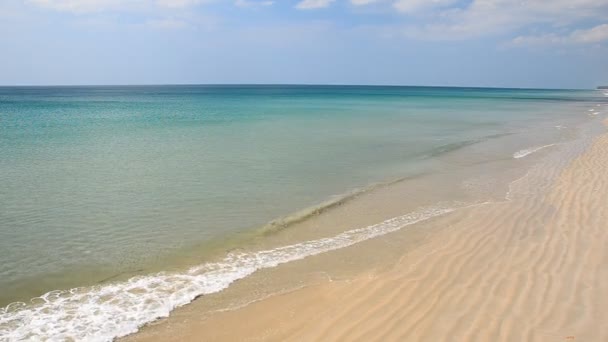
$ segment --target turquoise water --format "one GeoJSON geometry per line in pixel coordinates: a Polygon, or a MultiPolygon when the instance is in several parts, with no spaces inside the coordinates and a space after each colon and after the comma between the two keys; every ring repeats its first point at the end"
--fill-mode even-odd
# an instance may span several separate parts
{"type": "MultiPolygon", "coordinates": [[[[441,156],[500,138],[511,137],[505,148],[496,151],[495,158],[509,158],[519,150],[556,142],[560,127],[572,127],[589,118],[589,109],[606,100],[599,91],[400,87],[338,86],[111,86],[103,87],[1,87],[0,97],[0,305],[28,299],[52,290],[91,285],[124,274],[145,274],[149,269],[172,269],[169,257],[201,245],[200,262],[205,261],[205,244],[259,228],[271,220],[372,183],[436,170],[446,166],[438,162],[441,156]]],[[[14,329],[15,317],[6,313],[0,320],[0,334],[14,329]]],[[[101,341],[130,330],[116,321],[116,335],[103,335],[101,341]]],[[[288,261],[294,257],[282,255],[276,258],[288,261]]],[[[244,268],[258,269],[244,261],[244,268]]],[[[233,274],[248,274],[240,269],[233,274]]]]}

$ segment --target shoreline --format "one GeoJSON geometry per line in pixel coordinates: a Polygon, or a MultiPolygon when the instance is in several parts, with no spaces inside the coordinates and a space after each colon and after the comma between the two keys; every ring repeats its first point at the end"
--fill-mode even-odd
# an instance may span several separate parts
{"type": "MultiPolygon", "coordinates": [[[[66,324],[75,331],[82,330],[84,320],[75,319],[73,324],[70,312],[81,312],[76,316],[89,315],[81,305],[92,300],[99,301],[102,316],[108,321],[105,328],[113,332],[97,331],[96,339],[104,340],[128,335],[127,340],[145,335],[147,331],[166,322],[170,325],[184,315],[194,317],[237,308],[246,309],[250,303],[263,302],[262,297],[270,300],[280,293],[288,293],[322,284],[328,280],[349,282],[364,273],[390,269],[403,255],[403,250],[415,250],[437,231],[441,231],[441,224],[455,212],[467,211],[472,207],[510,197],[512,180],[527,176],[526,170],[551,153],[547,147],[586,139],[593,135],[579,134],[578,130],[572,130],[552,145],[523,145],[527,154],[518,159],[513,153],[513,145],[500,149],[501,153],[489,159],[483,153],[487,146],[477,144],[480,139],[467,143],[463,152],[449,144],[436,161],[447,167],[446,171],[406,177],[371,185],[286,216],[250,233],[247,246],[228,250],[226,257],[195,264],[200,265],[183,270],[146,274],[115,283],[102,283],[94,286],[63,291],[52,291],[33,300],[47,303],[40,306],[9,305],[4,313],[8,319],[0,323],[0,328],[11,326],[34,315],[46,316],[46,312],[60,312],[62,316],[49,316],[42,329],[62,330],[66,324]],[[135,314],[134,321],[126,321],[119,319],[135,314]],[[123,295],[135,294],[137,298],[123,295]],[[538,153],[538,157],[526,157],[538,153]]],[[[503,137],[509,137],[511,133],[484,137],[481,141],[501,146],[503,137]]],[[[28,336],[28,326],[19,327],[19,336],[28,336]]],[[[580,125],[594,125],[593,120],[580,125]]]]}
{"type": "MultiPolygon", "coordinates": [[[[459,340],[546,340],[550,338],[580,338],[584,340],[602,340],[608,336],[607,328],[601,328],[598,313],[608,297],[608,277],[598,268],[608,260],[598,247],[608,240],[601,230],[603,219],[608,219],[608,212],[600,206],[608,190],[608,177],[602,175],[608,168],[608,133],[603,133],[577,157],[555,175],[546,174],[552,170],[538,170],[540,178],[553,179],[547,188],[535,194],[523,192],[514,197],[509,191],[505,200],[461,209],[424,223],[426,234],[395,257],[394,261],[343,277],[319,279],[314,283],[243,304],[231,310],[207,311],[199,300],[175,311],[169,318],[152,323],[124,340],[129,341],[206,339],[211,340],[334,340],[358,338],[436,340],[455,338],[459,340]],[[568,279],[568,273],[578,275],[577,279],[568,279]],[[236,324],[242,328],[228,329],[236,324]]],[[[328,254],[377,253],[378,247],[391,243],[380,238],[313,258],[331,260],[328,254]]],[[[525,175],[515,186],[523,189],[531,185],[525,175]]],[[[408,232],[391,233],[391,238],[400,240],[408,232]]]]}

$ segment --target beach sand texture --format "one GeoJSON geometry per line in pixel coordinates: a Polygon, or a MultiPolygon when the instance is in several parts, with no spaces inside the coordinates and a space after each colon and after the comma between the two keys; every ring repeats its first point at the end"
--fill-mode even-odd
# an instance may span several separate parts
{"type": "MultiPolygon", "coordinates": [[[[378,272],[369,272],[347,280],[329,281],[265,299],[235,310],[197,316],[191,313],[185,317],[170,319],[145,328],[126,340],[235,341],[488,341],[608,341],[608,326],[605,321],[608,310],[608,168],[608,135],[604,134],[591,145],[588,150],[559,173],[548,191],[528,196],[517,196],[503,202],[483,204],[461,210],[435,220],[434,224],[443,228],[436,230],[422,243],[408,250],[392,268],[378,272]]],[[[553,170],[545,169],[548,178],[553,170]]]]}

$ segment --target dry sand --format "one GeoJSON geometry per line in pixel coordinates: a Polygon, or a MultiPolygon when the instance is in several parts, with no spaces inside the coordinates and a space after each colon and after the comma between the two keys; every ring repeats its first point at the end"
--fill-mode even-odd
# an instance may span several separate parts
{"type": "Polygon", "coordinates": [[[425,242],[411,248],[389,269],[361,274],[349,280],[329,281],[255,302],[239,309],[180,319],[170,319],[145,328],[127,340],[191,341],[509,341],[608,341],[608,134],[596,139],[589,149],[558,174],[549,190],[535,196],[520,196],[507,201],[476,206],[461,210],[436,220],[444,228],[433,231],[425,242]]]}

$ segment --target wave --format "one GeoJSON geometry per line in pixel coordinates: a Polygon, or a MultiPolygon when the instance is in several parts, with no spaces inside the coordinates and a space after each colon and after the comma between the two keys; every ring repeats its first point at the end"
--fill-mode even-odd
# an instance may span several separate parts
{"type": "Polygon", "coordinates": [[[458,150],[462,148],[482,142],[484,140],[478,139],[471,139],[473,140],[468,140],[452,143],[442,145],[432,150],[430,153],[426,154],[426,157],[436,157],[448,153],[458,150]]]}
{"type": "Polygon", "coordinates": [[[319,204],[309,207],[286,216],[281,217],[269,222],[256,232],[260,232],[264,235],[274,233],[284,229],[296,223],[302,222],[311,217],[316,216],[334,207],[339,206],[364,193],[372,190],[381,185],[379,184],[374,184],[367,187],[353,190],[353,191],[340,195],[335,196],[319,204]]]}
{"type": "Polygon", "coordinates": [[[433,157],[437,157],[472,145],[484,142],[489,140],[507,136],[514,134],[508,132],[506,133],[501,133],[489,135],[474,139],[460,141],[452,143],[441,145],[431,150],[429,153],[425,154],[425,157],[429,158],[433,157]]]}
{"type": "Polygon", "coordinates": [[[219,262],[209,263],[194,267],[183,273],[159,273],[151,275],[134,277],[124,282],[60,291],[52,291],[31,300],[31,303],[13,303],[0,310],[0,340],[70,340],[109,341],[136,332],[141,326],[160,318],[167,317],[173,309],[189,303],[197,297],[221,291],[237,280],[242,279],[261,269],[272,268],[282,264],[350,246],[363,241],[399,230],[407,226],[452,212],[458,208],[445,206],[428,207],[369,226],[344,232],[332,237],[307,241],[273,249],[253,252],[230,253],[219,262]]]}
{"type": "MultiPolygon", "coordinates": [[[[363,194],[386,186],[390,186],[404,181],[413,179],[421,176],[425,173],[418,173],[384,182],[373,183],[365,187],[359,188],[343,194],[334,196],[327,200],[318,204],[276,219],[254,231],[254,234],[260,234],[265,235],[277,232],[287,228],[292,225],[318,215],[328,210],[341,205],[363,194]]],[[[441,145],[433,149],[424,155],[425,158],[435,157],[458,150],[465,147],[490,140],[516,134],[511,132],[506,132],[483,136],[479,138],[467,140],[441,145]]]]}
{"type": "Polygon", "coordinates": [[[517,159],[526,157],[527,156],[543,149],[556,145],[557,144],[549,144],[543,146],[535,147],[521,150],[513,154],[513,158],[517,159]]]}
{"type": "Polygon", "coordinates": [[[384,182],[373,183],[365,187],[359,188],[343,194],[333,196],[329,199],[316,205],[294,212],[290,214],[273,220],[255,231],[254,233],[260,233],[263,235],[271,234],[287,228],[292,225],[306,220],[310,218],[321,214],[332,208],[342,205],[351,200],[361,195],[383,187],[389,186],[421,176],[421,174],[413,174],[408,176],[399,178],[384,182]]]}

